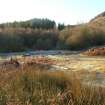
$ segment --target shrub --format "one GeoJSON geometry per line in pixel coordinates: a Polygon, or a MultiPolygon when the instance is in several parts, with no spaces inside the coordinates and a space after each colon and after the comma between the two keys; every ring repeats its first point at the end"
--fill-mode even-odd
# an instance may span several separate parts
{"type": "Polygon", "coordinates": [[[69,46],[68,49],[77,50],[78,50],[94,46],[99,45],[104,45],[105,43],[105,32],[103,30],[95,28],[92,28],[87,25],[79,25],[81,26],[77,26],[71,29],[66,29],[62,32],[60,34],[60,38],[65,44],[69,46]]]}

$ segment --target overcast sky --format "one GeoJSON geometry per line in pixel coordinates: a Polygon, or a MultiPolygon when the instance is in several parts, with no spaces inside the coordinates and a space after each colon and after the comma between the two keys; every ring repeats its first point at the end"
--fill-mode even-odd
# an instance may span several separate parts
{"type": "Polygon", "coordinates": [[[0,0],[0,23],[7,22],[11,22],[17,20],[15,21],[27,20],[33,18],[48,18],[54,20],[58,23],[60,22],[63,23],[68,24],[72,24],[83,23],[88,21],[95,16],[100,13],[104,11],[105,11],[105,0],[0,0]]]}

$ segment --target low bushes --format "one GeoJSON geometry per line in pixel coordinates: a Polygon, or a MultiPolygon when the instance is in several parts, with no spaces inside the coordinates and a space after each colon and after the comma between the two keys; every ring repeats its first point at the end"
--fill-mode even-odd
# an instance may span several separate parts
{"type": "Polygon", "coordinates": [[[84,55],[93,56],[105,56],[105,48],[103,47],[96,47],[98,48],[93,48],[83,52],[84,55]]]}
{"type": "Polygon", "coordinates": [[[79,25],[81,26],[77,26],[71,29],[66,29],[62,31],[61,32],[60,36],[60,40],[66,44],[67,47],[68,45],[68,49],[75,50],[79,50],[94,46],[100,45],[104,45],[105,43],[105,32],[99,28],[100,29],[96,28],[93,28],[87,25],[79,25]]]}
{"type": "Polygon", "coordinates": [[[58,33],[51,30],[47,31],[49,30],[34,29],[28,28],[30,29],[18,28],[8,28],[6,29],[2,29],[0,33],[0,52],[14,52],[19,51],[34,50],[50,50],[56,48],[56,46],[58,39],[58,33]]]}

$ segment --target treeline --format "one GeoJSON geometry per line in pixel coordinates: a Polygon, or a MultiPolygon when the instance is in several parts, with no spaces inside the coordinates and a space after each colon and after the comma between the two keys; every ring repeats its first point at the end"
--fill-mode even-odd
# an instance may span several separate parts
{"type": "Polygon", "coordinates": [[[8,52],[15,51],[13,52],[17,51],[36,50],[48,50],[55,49],[58,39],[58,32],[56,32],[52,30],[48,31],[49,30],[41,30],[35,29],[35,30],[28,28],[29,29],[22,28],[16,29],[18,28],[9,28],[7,29],[3,29],[0,33],[0,52],[8,52]]]}
{"type": "Polygon", "coordinates": [[[72,50],[79,50],[87,48],[94,46],[101,45],[105,45],[105,32],[104,27],[101,27],[97,25],[86,24],[71,26],[65,26],[64,24],[60,24],[56,25],[57,24],[53,21],[48,19],[34,19],[24,22],[17,22],[2,24],[0,26],[0,52],[7,52],[33,50],[72,50]]]}
{"type": "MultiPolygon", "coordinates": [[[[13,52],[18,51],[35,50],[48,50],[55,49],[56,47],[56,45],[58,41],[58,35],[59,37],[55,21],[47,19],[32,19],[27,21],[16,22],[10,23],[0,24],[0,52],[13,52]]],[[[62,24],[59,24],[60,31],[62,28],[62,24]]]]}
{"type": "Polygon", "coordinates": [[[103,45],[105,45],[105,31],[95,28],[93,29],[87,26],[83,26],[85,25],[73,28],[67,28],[61,31],[57,30],[45,30],[41,29],[21,28],[10,28],[0,29],[0,52],[22,51],[31,50],[65,50],[79,50],[87,48],[94,46],[103,45]]]}
{"type": "Polygon", "coordinates": [[[79,50],[89,48],[93,46],[96,46],[105,45],[105,32],[104,27],[92,26],[87,25],[89,24],[82,24],[84,25],[77,26],[73,28],[67,28],[64,30],[60,32],[59,39],[59,44],[58,44],[60,49],[76,50],[79,50]]]}
{"type": "Polygon", "coordinates": [[[10,23],[0,24],[0,28],[6,28],[8,27],[11,28],[9,27],[14,28],[26,28],[39,29],[54,29],[52,28],[56,27],[56,25],[55,21],[47,19],[40,19],[34,18],[36,19],[30,19],[32,20],[18,22],[16,21],[12,23],[10,23]]]}

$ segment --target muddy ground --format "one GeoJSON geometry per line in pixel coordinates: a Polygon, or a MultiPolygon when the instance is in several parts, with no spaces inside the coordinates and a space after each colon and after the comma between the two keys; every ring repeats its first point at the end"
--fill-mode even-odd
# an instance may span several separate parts
{"type": "Polygon", "coordinates": [[[8,56],[4,56],[2,57],[1,55],[1,59],[0,61],[1,63],[5,61],[6,60],[10,59],[12,57],[18,59],[23,63],[27,61],[31,61],[31,59],[35,60],[35,62],[47,64],[48,65],[49,63],[50,67],[49,70],[52,71],[53,71],[57,70],[66,72],[71,73],[71,71],[76,72],[79,76],[79,78],[80,76],[82,81],[83,79],[83,82],[91,84],[100,85],[104,86],[105,84],[105,56],[90,56],[82,55],[78,52],[61,51],[56,51],[58,52],[54,51],[55,52],[51,51],[49,52],[47,51],[44,51],[40,52],[34,52],[30,54],[29,52],[29,54],[25,54],[25,56],[16,54],[17,55],[11,54],[10,57],[8,53],[8,56]],[[38,61],[37,59],[38,57],[38,61]]]}

